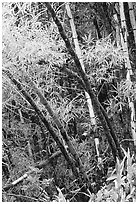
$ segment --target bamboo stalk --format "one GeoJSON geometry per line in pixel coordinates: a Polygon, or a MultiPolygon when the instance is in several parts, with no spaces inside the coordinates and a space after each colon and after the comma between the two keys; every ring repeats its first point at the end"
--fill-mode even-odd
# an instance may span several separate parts
{"type": "Polygon", "coordinates": [[[125,60],[125,66],[127,69],[127,79],[130,80],[130,76],[132,75],[132,68],[130,63],[128,50],[127,37],[128,35],[127,30],[126,21],[124,13],[123,3],[121,2],[119,3],[120,7],[120,12],[121,22],[122,32],[120,32],[121,36],[121,40],[123,51],[125,55],[126,56],[124,60],[125,60]]]}
{"type": "Polygon", "coordinates": [[[113,15],[115,22],[116,35],[116,39],[117,47],[121,46],[121,41],[120,30],[120,26],[117,14],[118,10],[118,3],[116,3],[115,6],[115,10],[113,15]]]}
{"type": "Polygon", "coordinates": [[[22,114],[21,109],[18,109],[18,112],[20,116],[20,120],[23,125],[24,121],[22,114]]]}
{"type": "Polygon", "coordinates": [[[133,30],[135,41],[136,43],[136,23],[134,11],[133,4],[132,2],[128,2],[129,10],[130,19],[133,30]]]}
{"type": "Polygon", "coordinates": [[[27,144],[27,150],[30,158],[33,159],[33,154],[30,142],[28,139],[27,144]]]}
{"type": "MultiPolygon", "coordinates": [[[[67,13],[69,18],[71,28],[74,42],[75,48],[76,53],[80,62],[82,68],[85,73],[85,69],[82,56],[81,50],[79,44],[76,30],[73,18],[69,4],[69,2],[68,2],[65,4],[67,13]]],[[[89,94],[85,91],[85,96],[86,98],[89,111],[91,123],[95,128],[96,125],[96,121],[93,108],[89,94]]]]}
{"type": "MultiPolygon", "coordinates": [[[[124,11],[123,2],[121,2],[119,3],[120,9],[121,25],[124,32],[122,33],[121,34],[121,41],[123,50],[126,56],[124,60],[125,60],[125,66],[127,70],[126,80],[131,81],[131,75],[133,75],[131,64],[129,58],[129,54],[127,42],[127,34],[128,36],[126,22],[124,11]]],[[[135,116],[134,103],[132,102],[131,101],[129,97],[128,98],[129,107],[131,111],[131,130],[132,136],[134,140],[134,144],[136,145],[136,127],[135,120],[136,122],[135,116]]]]}

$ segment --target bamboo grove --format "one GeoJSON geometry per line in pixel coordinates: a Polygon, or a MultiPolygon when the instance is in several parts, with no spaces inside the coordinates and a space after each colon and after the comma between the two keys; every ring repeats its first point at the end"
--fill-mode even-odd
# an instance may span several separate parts
{"type": "MultiPolygon", "coordinates": [[[[57,108],[59,102],[56,98],[57,92],[60,96],[60,90],[51,92],[49,90],[55,90],[59,86],[56,80],[63,82],[65,77],[73,81],[80,90],[83,97],[88,114],[86,118],[89,120],[90,132],[86,131],[85,135],[91,139],[96,149],[97,159],[97,163],[104,169],[102,157],[100,153],[99,132],[99,126],[102,130],[102,137],[107,146],[107,150],[112,158],[114,165],[124,161],[125,154],[120,138],[113,124],[113,120],[109,113],[114,111],[115,107],[119,107],[114,113],[123,120],[123,111],[129,110],[128,126],[130,138],[124,138],[124,140],[128,140],[133,152],[135,152],[136,140],[136,117],[134,88],[135,84],[136,62],[136,22],[135,3],[129,2],[110,3],[106,2],[92,3],[88,2],[84,3],[74,2],[76,3],[41,2],[25,3],[3,3],[3,62],[2,66],[3,82],[3,116],[6,109],[9,114],[8,117],[16,111],[22,126],[26,123],[22,108],[24,105],[32,109],[37,118],[39,126],[43,134],[43,141],[47,141],[47,135],[49,134],[57,150],[47,159],[34,161],[33,156],[31,134],[26,136],[27,146],[29,158],[32,158],[34,169],[26,171],[22,176],[9,183],[3,187],[3,191],[6,192],[26,179],[37,168],[40,170],[44,169],[54,159],[63,156],[67,164],[71,170],[76,184],[81,191],[87,195],[84,199],[80,196],[81,201],[88,201],[87,198],[96,193],[93,183],[89,175],[90,169],[86,172],[86,166],[65,124],[57,109],[53,106],[55,100],[57,108]],[[96,51],[105,38],[105,47],[113,46],[113,50],[104,58],[100,49],[96,51]],[[85,28],[89,32],[83,36],[83,27],[80,23],[86,21],[85,28]],[[105,95],[109,98],[109,104],[104,106],[102,102],[105,95]],[[47,80],[43,86],[41,85],[43,77],[47,80]],[[87,11],[86,16],[82,17],[83,9],[87,11]],[[13,99],[16,101],[14,105],[9,105],[13,99]],[[51,77],[55,77],[55,82],[48,76],[49,72],[51,77]],[[118,60],[113,56],[118,55],[118,60]],[[125,101],[123,105],[120,99],[125,101]],[[97,75],[104,72],[104,75],[97,75]],[[95,79],[94,70],[97,77],[95,79]],[[11,114],[9,109],[13,109],[11,114]],[[109,96],[109,89],[111,91],[109,96]],[[54,97],[51,97],[52,93],[54,97]]],[[[3,117],[3,143],[8,145],[7,127],[3,117]]],[[[42,142],[42,152],[45,148],[46,144],[42,142]]],[[[32,122],[31,127],[35,129],[35,122],[32,122]]],[[[65,110],[60,111],[61,116],[65,110]]],[[[4,170],[8,171],[5,165],[4,170]]],[[[9,125],[11,130],[13,125],[9,125]]],[[[58,187],[57,188],[60,194],[61,193],[58,187]]],[[[76,97],[80,97],[78,93],[76,97]]]]}

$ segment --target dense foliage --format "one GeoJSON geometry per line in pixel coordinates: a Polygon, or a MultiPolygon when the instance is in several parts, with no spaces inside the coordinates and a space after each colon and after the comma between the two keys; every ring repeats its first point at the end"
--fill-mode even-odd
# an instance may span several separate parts
{"type": "MultiPolygon", "coordinates": [[[[110,122],[119,142],[120,151],[123,155],[123,159],[117,158],[115,159],[103,125],[95,109],[94,111],[96,124],[92,124],[86,97],[85,80],[82,79],[77,64],[73,58],[61,35],[60,30],[52,18],[51,12],[46,3],[37,2],[29,3],[18,2],[14,3],[2,3],[2,9],[3,23],[2,27],[3,31],[2,44],[3,71],[2,94],[2,139],[3,143],[2,162],[3,184],[3,202],[46,202],[55,201],[59,202],[74,201],[105,202],[103,201],[114,202],[135,201],[136,193],[136,180],[135,141],[132,130],[132,112],[130,105],[134,104],[135,110],[135,80],[136,76],[135,53],[135,42],[130,42],[128,36],[128,56],[123,49],[123,44],[118,44],[117,33],[117,25],[121,27],[121,12],[118,11],[120,5],[116,3],[101,2],[97,3],[92,2],[78,3],[80,2],[69,3],[72,13],[80,47],[82,52],[82,58],[85,68],[85,72],[90,84],[91,89],[100,105],[104,108],[105,113],[110,122]],[[60,146],[51,134],[34,108],[21,92],[22,89],[27,93],[50,124],[52,129],[58,136],[69,156],[67,157],[61,153],[62,145],[60,146]],[[69,162],[66,158],[71,158],[75,165],[75,169],[81,174],[80,178],[76,178],[69,162]],[[130,60],[133,73],[129,80],[126,64],[130,60]],[[48,103],[53,113],[50,113],[37,90],[39,90],[48,103]],[[21,89],[12,79],[5,74],[7,70],[11,73],[15,80],[21,85],[21,89]],[[69,138],[69,143],[65,141],[61,131],[59,127],[66,132],[69,138]],[[70,151],[70,143],[74,147],[77,154],[73,157],[70,151]],[[90,184],[89,188],[82,177],[86,174],[90,184]],[[119,23],[115,22],[114,16],[117,12],[119,23]],[[76,161],[82,162],[82,167],[79,168],[80,162],[77,167],[76,161]],[[58,126],[57,117],[61,124],[58,126]],[[32,83],[28,83],[28,76],[32,83]],[[98,145],[94,138],[98,138],[98,145]],[[80,184],[81,178],[84,183],[80,184]],[[80,156],[78,160],[76,155],[80,156]]],[[[57,2],[51,4],[63,27],[67,36],[76,52],[75,42],[66,11],[65,3],[57,2]]],[[[128,27],[130,26],[132,15],[130,15],[128,27]]],[[[132,5],[135,13],[135,4],[132,5]]],[[[125,13],[126,19],[128,14],[125,13]]]]}

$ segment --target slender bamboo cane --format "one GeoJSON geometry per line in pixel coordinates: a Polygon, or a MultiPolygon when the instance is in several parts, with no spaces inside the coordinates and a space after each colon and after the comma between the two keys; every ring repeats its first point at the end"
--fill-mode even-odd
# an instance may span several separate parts
{"type": "MultiPolygon", "coordinates": [[[[75,50],[81,65],[84,72],[85,72],[85,69],[82,56],[81,51],[79,44],[76,30],[73,18],[69,4],[69,2],[68,2],[64,5],[66,5],[66,9],[69,19],[72,32],[74,42],[75,48],[75,50]]],[[[90,116],[91,122],[91,123],[95,128],[96,124],[96,121],[93,108],[89,94],[85,91],[85,95],[87,102],[90,116]]]]}
{"type": "Polygon", "coordinates": [[[118,10],[118,3],[116,3],[115,6],[115,10],[113,15],[115,22],[116,35],[116,39],[117,47],[121,46],[121,41],[120,30],[120,26],[117,14],[118,10]]]}
{"type": "Polygon", "coordinates": [[[120,33],[121,35],[121,40],[123,51],[126,57],[125,58],[125,66],[127,69],[127,79],[130,80],[130,76],[132,75],[132,68],[130,63],[128,50],[127,37],[128,35],[127,30],[126,21],[124,13],[123,3],[121,2],[119,3],[120,7],[120,12],[122,32],[120,33]]]}
{"type": "MultiPolygon", "coordinates": [[[[120,10],[121,24],[123,32],[122,34],[121,32],[121,41],[123,50],[126,56],[125,59],[125,66],[127,70],[127,74],[126,79],[129,81],[131,81],[131,75],[133,75],[131,64],[129,58],[129,54],[127,42],[127,34],[128,36],[126,22],[124,11],[123,2],[121,2],[119,4],[120,6],[120,10]]],[[[133,103],[128,96],[128,101],[131,112],[131,128],[132,136],[134,140],[134,144],[136,145],[136,127],[135,120],[136,122],[135,115],[134,105],[133,103]]]]}
{"type": "Polygon", "coordinates": [[[136,43],[136,23],[134,11],[133,4],[132,2],[128,2],[129,10],[130,19],[133,30],[135,41],[136,43]]]}

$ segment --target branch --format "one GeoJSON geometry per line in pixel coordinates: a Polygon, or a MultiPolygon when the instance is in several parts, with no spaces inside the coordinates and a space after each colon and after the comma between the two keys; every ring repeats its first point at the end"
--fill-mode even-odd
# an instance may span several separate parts
{"type": "Polygon", "coordinates": [[[84,88],[85,91],[86,89],[86,88],[85,84],[79,75],[75,72],[65,67],[66,66],[61,67],[57,65],[53,65],[61,71],[66,72],[64,73],[68,74],[68,76],[72,77],[76,79],[77,79],[78,83],[84,88]]]}
{"type": "Polygon", "coordinates": [[[62,153],[60,152],[62,151],[58,151],[54,153],[52,153],[54,154],[50,156],[47,160],[39,162],[40,163],[35,164],[35,167],[38,168],[43,168],[50,163],[51,163],[52,160],[59,157],[62,153]]]}
{"type": "MultiPolygon", "coordinates": [[[[61,151],[58,151],[56,152],[45,161],[41,161],[40,163],[34,164],[36,165],[33,167],[38,168],[40,169],[43,168],[47,165],[54,159],[60,156],[62,153],[61,151]]],[[[22,176],[16,180],[12,182],[12,183],[7,185],[4,187],[3,188],[4,191],[7,191],[11,188],[15,186],[21,182],[29,176],[29,174],[30,174],[35,170],[30,170],[27,172],[22,176]]]]}
{"type": "MultiPolygon", "coordinates": [[[[21,195],[22,194],[19,195],[11,193],[6,194],[9,196],[19,197],[17,198],[23,198],[29,200],[32,200],[30,202],[37,202],[41,201],[42,202],[44,200],[37,199],[32,197],[21,195]]],[[[28,202],[30,201],[26,201],[28,202]]]]}
{"type": "Polygon", "coordinates": [[[3,187],[3,190],[6,191],[7,191],[11,188],[15,186],[19,183],[21,182],[28,177],[28,173],[29,175],[32,171],[33,170],[26,172],[25,174],[10,184],[6,185],[8,186],[3,187]]]}

